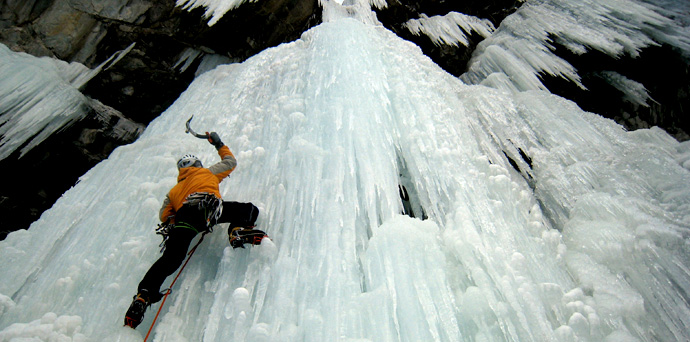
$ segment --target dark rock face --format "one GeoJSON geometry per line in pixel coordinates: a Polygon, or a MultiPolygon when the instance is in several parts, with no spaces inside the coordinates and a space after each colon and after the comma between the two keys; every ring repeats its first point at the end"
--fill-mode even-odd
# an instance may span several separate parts
{"type": "Polygon", "coordinates": [[[428,36],[416,36],[403,26],[409,19],[418,19],[422,13],[428,16],[445,15],[452,11],[474,16],[485,19],[489,19],[495,27],[499,26],[503,19],[519,8],[521,2],[516,0],[468,1],[437,0],[417,1],[411,1],[389,0],[387,8],[376,10],[377,16],[384,26],[388,28],[402,38],[411,41],[420,47],[424,53],[445,70],[453,75],[458,76],[465,72],[469,61],[476,46],[483,38],[475,33],[468,35],[469,45],[463,46],[435,45],[428,36]]]}
{"type": "Polygon", "coordinates": [[[629,130],[633,130],[655,126],[661,127],[678,140],[683,141],[690,139],[690,121],[683,118],[685,108],[690,108],[690,62],[681,52],[666,45],[645,48],[638,58],[623,56],[616,59],[599,52],[591,51],[584,55],[574,55],[560,45],[556,53],[575,67],[582,78],[582,83],[587,89],[581,89],[573,84],[562,79],[543,75],[544,84],[554,93],[574,101],[583,109],[612,119],[629,130]],[[622,93],[607,82],[604,76],[610,70],[645,85],[652,100],[648,102],[648,107],[628,101],[622,93]]]}
{"type": "Polygon", "coordinates": [[[173,68],[179,55],[188,47],[208,53],[226,56],[235,61],[242,61],[266,48],[297,39],[305,29],[321,21],[315,14],[317,6],[316,1],[296,1],[274,0],[260,3],[249,3],[226,15],[212,27],[208,26],[201,10],[189,12],[174,7],[174,1],[155,1],[140,23],[112,23],[101,41],[95,60],[102,60],[133,42],[138,42],[132,52],[112,68],[102,73],[88,84],[85,93],[119,110],[138,121],[146,124],[156,117],[172,103],[194,78],[194,72],[199,61],[183,72],[173,68]]]}
{"type": "MultiPolygon", "coordinates": [[[[89,104],[91,115],[50,138],[19,160],[17,154],[0,161],[7,185],[0,188],[0,240],[9,231],[26,228],[85,172],[107,156],[116,146],[133,142],[146,125],[174,102],[193,79],[199,58],[185,70],[175,67],[181,54],[188,49],[226,57],[230,61],[240,62],[267,48],[297,39],[306,30],[322,22],[318,0],[266,0],[246,3],[226,14],[210,28],[200,9],[189,12],[175,7],[175,0],[1,0],[0,5],[0,41],[15,51],[79,62],[92,68],[134,42],[136,46],[113,67],[103,71],[88,83],[83,93],[94,100],[89,104]]],[[[688,140],[690,128],[682,116],[684,108],[689,108],[690,83],[688,58],[665,46],[646,49],[638,59],[626,58],[616,59],[594,52],[579,56],[571,54],[565,49],[558,49],[557,53],[577,68],[588,90],[579,89],[571,83],[543,76],[544,82],[552,92],[575,101],[584,109],[613,118],[631,130],[656,125],[664,128],[680,140],[688,140]],[[620,92],[604,82],[601,76],[603,71],[615,71],[646,86],[655,102],[645,107],[626,102],[620,92]]],[[[467,64],[482,36],[469,35],[469,46],[437,46],[428,37],[413,35],[404,25],[408,20],[426,16],[443,15],[453,11],[491,20],[496,27],[523,3],[518,0],[463,1],[447,0],[388,1],[387,8],[375,9],[382,24],[403,38],[414,42],[433,60],[451,74],[458,76],[466,71],[467,64]]]]}

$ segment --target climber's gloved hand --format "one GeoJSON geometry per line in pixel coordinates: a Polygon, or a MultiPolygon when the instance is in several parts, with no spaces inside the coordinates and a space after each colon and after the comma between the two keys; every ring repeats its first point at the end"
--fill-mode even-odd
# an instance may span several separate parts
{"type": "Polygon", "coordinates": [[[220,149],[224,144],[221,140],[219,136],[216,132],[211,132],[209,133],[207,132],[208,141],[217,149],[220,149]]]}

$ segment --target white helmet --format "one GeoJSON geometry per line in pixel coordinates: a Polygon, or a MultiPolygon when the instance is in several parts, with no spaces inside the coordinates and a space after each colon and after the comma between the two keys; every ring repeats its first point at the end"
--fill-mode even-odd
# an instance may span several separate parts
{"type": "Polygon", "coordinates": [[[197,157],[193,155],[187,154],[178,160],[177,165],[178,169],[190,167],[202,167],[202,163],[201,162],[197,157]]]}

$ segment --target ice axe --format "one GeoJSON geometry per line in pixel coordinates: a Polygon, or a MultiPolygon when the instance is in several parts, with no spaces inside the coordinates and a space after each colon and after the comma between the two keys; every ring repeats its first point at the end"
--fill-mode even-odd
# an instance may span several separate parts
{"type": "Polygon", "coordinates": [[[196,133],[190,126],[190,122],[191,122],[193,118],[193,114],[186,122],[186,126],[185,133],[189,133],[198,138],[203,139],[209,139],[209,133],[203,134],[196,133]]]}

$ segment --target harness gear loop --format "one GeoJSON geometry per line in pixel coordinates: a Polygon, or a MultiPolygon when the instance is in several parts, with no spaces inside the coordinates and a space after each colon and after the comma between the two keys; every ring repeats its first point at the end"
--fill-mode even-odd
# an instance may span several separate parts
{"type": "Polygon", "coordinates": [[[156,234],[161,235],[163,239],[159,246],[161,248],[160,252],[162,253],[165,249],[166,244],[167,240],[169,237],[170,232],[175,226],[173,222],[172,221],[172,216],[162,223],[159,223],[156,229],[156,234]]]}

